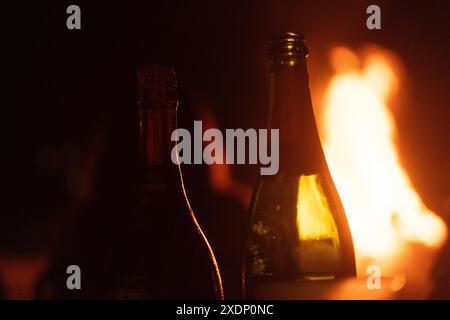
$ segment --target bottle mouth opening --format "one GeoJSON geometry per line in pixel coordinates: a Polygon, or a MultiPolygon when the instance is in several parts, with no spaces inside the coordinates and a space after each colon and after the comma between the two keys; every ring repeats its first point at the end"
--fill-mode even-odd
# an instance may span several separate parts
{"type": "Polygon", "coordinates": [[[308,53],[308,49],[305,44],[305,37],[299,33],[293,32],[284,32],[273,35],[270,44],[268,51],[268,56],[271,58],[303,58],[307,57],[308,53]]]}

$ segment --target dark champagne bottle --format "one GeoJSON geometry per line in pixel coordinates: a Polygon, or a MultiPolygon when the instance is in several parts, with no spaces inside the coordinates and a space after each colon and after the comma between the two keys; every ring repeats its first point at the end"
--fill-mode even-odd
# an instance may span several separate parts
{"type": "Polygon", "coordinates": [[[175,144],[171,139],[172,131],[176,129],[178,101],[177,94],[177,85],[174,69],[170,67],[153,65],[140,67],[137,74],[138,88],[138,119],[140,154],[143,172],[138,197],[138,209],[129,236],[128,254],[123,262],[126,266],[119,288],[118,298],[154,299],[223,299],[223,293],[220,274],[214,254],[191,209],[185,191],[179,164],[174,164],[171,159],[171,151],[175,144]]]}
{"type": "Polygon", "coordinates": [[[246,257],[244,265],[244,291],[247,298],[296,298],[297,288],[306,282],[335,279],[355,275],[355,264],[354,251],[350,232],[344,210],[327,166],[316,126],[310,95],[306,62],[308,50],[301,35],[289,32],[276,35],[272,39],[268,53],[270,62],[270,99],[269,128],[279,128],[280,167],[277,174],[272,176],[261,176],[255,188],[250,209],[251,222],[246,249],[246,257]]]}

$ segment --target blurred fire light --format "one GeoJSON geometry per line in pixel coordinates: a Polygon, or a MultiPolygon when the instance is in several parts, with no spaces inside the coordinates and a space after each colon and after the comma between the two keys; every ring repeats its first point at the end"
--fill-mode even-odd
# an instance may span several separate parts
{"type": "MultiPolygon", "coordinates": [[[[327,89],[319,123],[323,140],[323,145],[329,167],[345,208],[355,245],[358,273],[365,274],[367,265],[375,263],[386,267],[395,274],[397,261],[409,250],[408,244],[417,243],[433,248],[439,248],[446,238],[447,232],[444,222],[426,207],[413,187],[406,172],[400,163],[397,149],[394,141],[396,129],[392,114],[388,106],[389,98],[393,96],[398,88],[400,79],[400,62],[392,53],[378,47],[371,46],[366,49],[360,57],[346,47],[339,47],[332,49],[330,57],[331,63],[336,71],[327,89]]],[[[394,290],[402,286],[403,278],[397,281],[394,290]]]]}

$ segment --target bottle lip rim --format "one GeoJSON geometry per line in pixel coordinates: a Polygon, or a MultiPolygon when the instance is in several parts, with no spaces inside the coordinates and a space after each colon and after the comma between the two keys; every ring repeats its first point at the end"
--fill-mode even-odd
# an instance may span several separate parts
{"type": "Polygon", "coordinates": [[[302,34],[295,32],[281,32],[273,35],[267,52],[267,55],[272,58],[294,58],[298,57],[303,58],[308,55],[308,49],[305,44],[305,38],[302,34]]]}
{"type": "Polygon", "coordinates": [[[294,39],[294,38],[299,40],[300,41],[304,41],[305,39],[304,35],[298,32],[291,31],[288,31],[284,32],[279,32],[272,35],[272,41],[282,39],[290,39],[288,38],[294,39]]]}

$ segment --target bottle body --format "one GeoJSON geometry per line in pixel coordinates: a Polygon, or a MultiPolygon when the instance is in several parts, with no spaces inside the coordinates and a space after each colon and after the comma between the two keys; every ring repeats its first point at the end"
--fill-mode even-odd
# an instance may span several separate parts
{"type": "Polygon", "coordinates": [[[353,248],[348,244],[349,238],[342,233],[349,233],[348,228],[342,221],[346,217],[336,196],[332,182],[326,174],[296,171],[281,170],[274,176],[261,177],[256,185],[250,209],[251,223],[247,239],[245,269],[245,297],[255,299],[294,299],[302,297],[306,282],[336,279],[355,275],[353,248]]]}
{"type": "Polygon", "coordinates": [[[299,35],[288,33],[275,37],[271,45],[270,102],[269,128],[278,128],[280,135],[280,167],[278,173],[272,176],[261,176],[255,188],[250,209],[250,226],[248,234],[244,267],[244,290],[247,298],[296,298],[296,293],[300,293],[305,284],[315,280],[330,280],[355,275],[355,265],[352,241],[345,213],[327,166],[316,127],[309,90],[306,60],[307,49],[299,35]]]}
{"type": "Polygon", "coordinates": [[[180,167],[171,161],[171,152],[174,144],[171,140],[171,135],[176,126],[176,116],[178,104],[176,93],[176,82],[173,68],[158,66],[144,66],[138,72],[138,118],[141,161],[143,174],[138,189],[136,213],[131,218],[132,223],[128,231],[127,251],[124,261],[124,271],[117,294],[119,298],[132,299],[222,299],[223,295],[220,274],[213,252],[192,211],[184,189],[180,167]]]}
{"type": "Polygon", "coordinates": [[[129,233],[129,244],[128,248],[126,286],[121,288],[122,294],[121,298],[138,299],[221,299],[221,288],[219,288],[215,264],[212,260],[211,253],[190,215],[190,210],[179,184],[154,186],[150,185],[140,186],[138,212],[129,233]]]}

